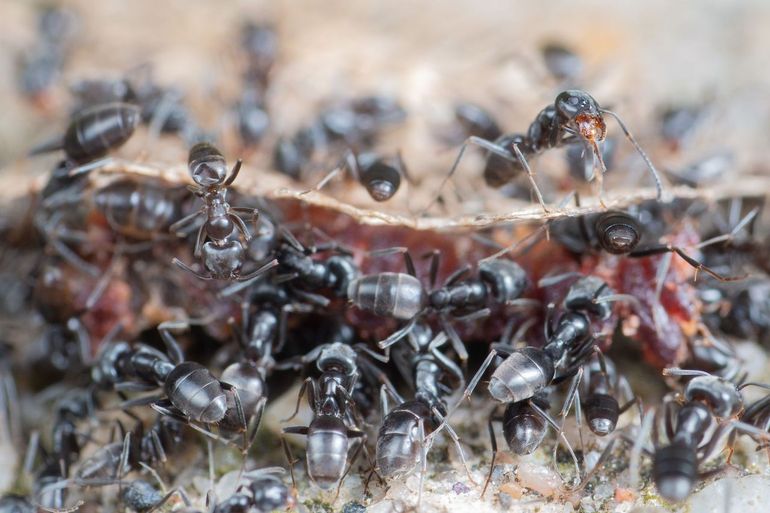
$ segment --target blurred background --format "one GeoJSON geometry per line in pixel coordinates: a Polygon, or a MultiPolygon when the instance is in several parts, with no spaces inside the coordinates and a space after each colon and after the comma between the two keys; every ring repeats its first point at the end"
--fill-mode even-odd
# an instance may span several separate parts
{"type": "MultiPolygon", "coordinates": [[[[359,94],[394,95],[409,113],[409,122],[391,139],[386,137],[381,144],[399,149],[414,174],[440,177],[456,155],[443,144],[437,144],[436,130],[450,122],[454,105],[459,101],[471,101],[492,111],[505,131],[524,131],[539,110],[550,102],[565,85],[548,73],[541,55],[543,45],[556,42],[572,50],[582,60],[577,85],[621,114],[645,148],[657,139],[660,115],[666,108],[684,106],[703,110],[704,119],[684,156],[662,155],[674,164],[719,149],[728,148],[740,169],[764,173],[765,165],[763,152],[770,119],[770,75],[766,67],[770,52],[770,4],[761,0],[737,2],[671,2],[657,0],[641,3],[596,2],[426,1],[359,2],[333,1],[241,2],[166,1],[62,1],[74,15],[67,53],[41,94],[25,94],[21,67],[39,48],[38,17],[44,2],[1,0],[0,29],[0,166],[23,170],[24,177],[48,171],[53,160],[37,160],[31,167],[20,160],[31,146],[63,132],[72,103],[68,88],[81,79],[119,78],[143,65],[150,65],[154,81],[178,88],[201,126],[218,137],[227,150],[242,153],[248,166],[270,168],[269,149],[276,136],[296,130],[324,105],[359,94]],[[270,119],[269,135],[255,152],[243,154],[228,133],[240,85],[239,29],[246,20],[273,24],[278,34],[278,59],[272,71],[266,101],[270,119]]],[[[152,149],[152,159],[178,163],[185,155],[184,145],[172,140],[152,149]]]]}

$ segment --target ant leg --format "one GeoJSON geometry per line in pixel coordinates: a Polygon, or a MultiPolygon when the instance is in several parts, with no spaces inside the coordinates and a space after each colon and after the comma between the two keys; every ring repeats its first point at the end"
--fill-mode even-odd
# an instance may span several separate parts
{"type": "MultiPolygon", "coordinates": [[[[121,453],[119,460],[119,465],[115,476],[118,486],[118,497],[122,497],[122,480],[124,473],[130,471],[128,464],[131,445],[131,434],[127,433],[125,436],[121,453]]],[[[125,508],[125,504],[123,504],[124,510],[125,508]]]]}
{"type": "MultiPolygon", "coordinates": [[[[585,447],[582,429],[582,412],[579,386],[582,381],[585,367],[581,366],[571,381],[566,397],[561,410],[559,414],[561,422],[559,424],[557,432],[557,438],[561,438],[563,433],[563,427],[570,409],[574,402],[575,408],[575,414],[581,451],[585,453],[585,447]]],[[[558,444],[556,444],[553,450],[552,458],[555,464],[557,457],[558,444]]]]}
{"type": "Polygon", "coordinates": [[[471,136],[464,141],[450,170],[444,178],[438,188],[436,194],[433,198],[422,210],[419,214],[423,214],[429,210],[441,197],[441,192],[453,175],[458,167],[461,160],[468,146],[473,145],[478,146],[504,159],[518,164],[520,162],[505,148],[495,143],[476,136],[471,136]]]}
{"type": "Polygon", "coordinates": [[[155,430],[152,430],[149,434],[154,453],[157,458],[157,460],[164,464],[167,462],[167,458],[165,450],[159,436],[155,430]]]}
{"type": "Polygon", "coordinates": [[[247,242],[251,239],[251,235],[244,221],[238,214],[231,211],[228,216],[233,222],[238,230],[243,236],[246,242],[247,242]]]}
{"type": "Polygon", "coordinates": [[[468,384],[460,399],[457,404],[459,405],[463,400],[470,398],[474,390],[480,381],[488,367],[489,367],[494,359],[499,353],[497,349],[492,349],[479,368],[477,372],[468,384]]]}
{"type": "Polygon", "coordinates": [[[560,438],[565,445],[574,463],[576,470],[578,483],[582,482],[580,465],[572,447],[563,432],[562,426],[561,426],[545,411],[532,401],[531,400],[530,405],[534,411],[538,413],[557,433],[558,438],[560,438]]]}
{"type": "Polygon", "coordinates": [[[193,255],[198,259],[201,255],[202,249],[207,233],[205,229],[205,223],[199,227],[197,232],[193,255]]]}
{"type": "MultiPolygon", "coordinates": [[[[433,407],[432,410],[433,414],[441,421],[440,427],[446,429],[450,437],[453,441],[457,449],[460,458],[470,482],[475,486],[477,484],[474,480],[469,469],[460,441],[459,437],[455,431],[448,422],[446,422],[444,418],[438,410],[437,408],[433,407]]],[[[433,437],[440,431],[437,430],[427,436],[429,445],[432,445],[433,437]]]]}
{"type": "Polygon", "coordinates": [[[242,275],[237,278],[239,282],[248,282],[250,285],[257,278],[266,272],[278,266],[279,264],[277,259],[274,259],[259,268],[245,275],[242,275]]]}
{"type": "MultiPolygon", "coordinates": [[[[152,513],[164,506],[174,495],[179,494],[179,489],[172,489],[157,503],[150,508],[144,513],[152,513]]],[[[189,498],[187,498],[187,502],[189,502],[189,498]]]]}
{"type": "Polygon", "coordinates": [[[549,213],[549,209],[547,208],[542,195],[534,179],[534,173],[531,169],[525,157],[519,148],[517,144],[513,143],[512,147],[518,161],[525,170],[533,190],[534,191],[540,205],[545,213],[549,213]]]}
{"type": "Polygon", "coordinates": [[[440,263],[440,251],[435,249],[422,256],[425,258],[430,258],[429,281],[431,289],[435,287],[437,277],[440,263]]]}
{"type": "Polygon", "coordinates": [[[231,171],[230,175],[223,184],[223,187],[229,187],[234,182],[238,175],[240,171],[242,164],[242,159],[238,159],[234,165],[231,171]]]}
{"type": "Polygon", "coordinates": [[[503,419],[493,416],[494,410],[490,414],[488,421],[488,427],[492,450],[492,459],[490,464],[490,468],[481,493],[480,498],[483,499],[491,479],[495,465],[498,448],[496,434],[494,429],[493,422],[502,420],[503,419]]]}
{"type": "Polygon", "coordinates": [[[95,169],[106,166],[114,161],[114,157],[106,157],[91,162],[76,166],[70,169],[67,175],[69,178],[91,172],[95,169]]]}
{"type": "Polygon", "coordinates": [[[179,228],[188,224],[204,213],[204,209],[200,209],[193,213],[188,215],[172,224],[169,228],[169,232],[175,233],[179,235],[184,235],[179,232],[179,228]]]}
{"type": "Polygon", "coordinates": [[[247,430],[248,436],[248,445],[246,450],[247,454],[255,442],[258,433],[267,400],[264,396],[258,403],[253,414],[247,430]]]}
{"type": "Polygon", "coordinates": [[[57,239],[53,238],[49,240],[56,253],[69,263],[85,274],[95,277],[99,276],[100,272],[99,268],[87,262],[65,244],[57,239]]]}
{"type": "Polygon", "coordinates": [[[409,334],[414,328],[420,316],[419,312],[418,314],[408,321],[406,325],[395,332],[382,341],[378,342],[378,347],[381,349],[385,349],[391,346],[409,334]]]}
{"type": "Polygon", "coordinates": [[[416,510],[419,511],[423,492],[425,475],[427,474],[427,462],[428,448],[426,442],[426,437],[423,418],[418,418],[418,444],[420,447],[421,465],[419,483],[418,496],[416,506],[416,510]]]}
{"type": "Polygon", "coordinates": [[[417,275],[413,260],[407,247],[390,247],[392,248],[387,248],[370,251],[368,255],[375,257],[381,257],[396,253],[401,253],[403,256],[405,264],[407,269],[407,273],[414,277],[417,277],[417,275]]]}
{"type": "Polygon", "coordinates": [[[188,272],[200,279],[208,281],[213,279],[212,274],[205,275],[196,271],[182,262],[182,261],[177,258],[173,258],[172,261],[173,264],[176,265],[183,270],[188,272]]]}
{"type": "Polygon", "coordinates": [[[357,160],[352,150],[348,149],[339,163],[323,178],[311,189],[303,192],[302,194],[310,193],[310,191],[319,191],[324,187],[336,176],[347,169],[356,181],[360,183],[360,173],[357,160]]]}
{"type": "Polygon", "coordinates": [[[463,375],[467,370],[467,361],[469,356],[466,348],[458,333],[451,324],[445,314],[439,314],[439,323],[448,336],[452,346],[459,359],[463,370],[463,375]]]}
{"type": "Polygon", "coordinates": [[[612,116],[616,121],[627,138],[632,144],[643,159],[648,168],[653,176],[657,192],[657,199],[660,200],[662,198],[663,188],[660,176],[657,170],[647,155],[631,134],[619,116],[615,112],[605,109],[601,109],[602,113],[612,116]]]}
{"type": "Polygon", "coordinates": [[[656,416],[654,411],[649,411],[642,418],[638,435],[634,438],[629,460],[629,484],[632,489],[639,490],[640,470],[640,466],[641,458],[645,442],[651,435],[651,431],[655,425],[656,416]]]}
{"type": "MultiPolygon", "coordinates": [[[[294,465],[298,462],[294,458],[290,447],[284,435],[281,439],[284,452],[289,466],[293,489],[296,489],[296,482],[294,474],[294,465]]],[[[295,434],[307,436],[308,432],[308,428],[304,426],[292,426],[294,427],[283,428],[283,434],[295,434]]]]}
{"type": "Polygon", "coordinates": [[[451,274],[444,282],[444,286],[447,287],[452,285],[463,278],[470,273],[471,269],[471,264],[466,264],[451,274]]]}
{"type": "MultiPolygon", "coordinates": [[[[238,276],[236,282],[226,287],[219,291],[218,297],[225,298],[237,293],[247,288],[257,281],[258,278],[265,272],[277,266],[279,262],[275,259],[258,268],[258,269],[247,274],[238,276]]],[[[276,283],[281,283],[285,281],[289,281],[297,277],[296,273],[288,275],[284,275],[285,279],[278,281],[279,276],[274,277],[276,283]]]]}
{"type": "Polygon", "coordinates": [[[439,351],[438,348],[445,342],[446,338],[444,335],[443,340],[440,340],[438,335],[428,346],[428,351],[437,361],[444,371],[445,371],[452,375],[460,384],[458,388],[464,386],[465,382],[465,374],[464,370],[457,366],[457,364],[448,357],[439,351]]]}
{"type": "Polygon", "coordinates": [[[282,422],[287,422],[293,419],[298,413],[300,405],[301,400],[307,390],[308,395],[308,399],[309,403],[314,404],[317,396],[317,392],[315,388],[315,382],[312,377],[307,377],[303,382],[299,391],[296,404],[295,409],[292,415],[286,419],[282,419],[282,422]]]}
{"type": "Polygon", "coordinates": [[[440,425],[436,429],[436,431],[442,429],[449,419],[465,400],[470,398],[474,390],[480,381],[487,369],[498,354],[497,349],[492,349],[487,357],[481,365],[474,376],[468,384],[460,398],[448,411],[440,425]]]}
{"type": "Polygon", "coordinates": [[[175,338],[169,330],[172,327],[178,327],[170,322],[162,322],[157,328],[160,334],[169,355],[174,363],[178,364],[184,361],[184,355],[182,350],[175,338]]]}

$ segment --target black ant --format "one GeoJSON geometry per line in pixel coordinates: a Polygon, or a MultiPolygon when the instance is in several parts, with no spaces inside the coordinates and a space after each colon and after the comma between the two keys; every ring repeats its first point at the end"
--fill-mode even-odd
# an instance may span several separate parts
{"type": "Polygon", "coordinates": [[[238,160],[228,177],[225,160],[220,151],[209,143],[198,143],[191,148],[189,155],[189,171],[196,185],[191,190],[204,201],[204,206],[196,212],[174,223],[170,228],[174,232],[201,216],[205,216],[206,220],[200,227],[197,234],[194,252],[195,257],[201,257],[206,274],[194,270],[175,257],[172,262],[182,269],[204,280],[218,279],[247,281],[263,273],[276,265],[274,261],[246,274],[242,274],[242,267],[246,259],[244,246],[240,240],[231,238],[236,229],[248,244],[250,237],[248,229],[238,213],[243,212],[255,217],[259,214],[255,209],[229,206],[226,198],[227,190],[237,177],[241,167],[242,160],[238,160]],[[212,239],[204,243],[206,237],[212,239]]]}
{"type": "MultiPolygon", "coordinates": [[[[473,136],[465,141],[452,167],[441,184],[439,192],[454,173],[468,145],[474,144],[501,158],[511,162],[506,182],[521,172],[526,172],[539,203],[547,213],[548,210],[526,159],[548,150],[577,142],[582,142],[590,146],[598,162],[600,170],[595,174],[599,189],[599,200],[603,205],[603,175],[606,169],[599,146],[606,136],[605,114],[614,118],[628,139],[642,157],[655,180],[658,200],[661,198],[663,189],[657,170],[621,120],[618,115],[611,111],[600,107],[597,101],[586,92],[579,90],[568,90],[559,94],[552,105],[547,106],[538,114],[526,133],[507,136],[504,145],[492,142],[473,136]]],[[[498,177],[496,184],[503,184],[502,177],[498,177]]],[[[430,207],[438,198],[438,195],[426,208],[430,207]]]]}

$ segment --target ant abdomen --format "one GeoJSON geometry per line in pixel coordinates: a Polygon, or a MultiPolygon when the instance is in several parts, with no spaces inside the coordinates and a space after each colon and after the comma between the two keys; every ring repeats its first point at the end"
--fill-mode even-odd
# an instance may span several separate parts
{"type": "MultiPolygon", "coordinates": [[[[425,403],[418,401],[408,401],[386,414],[378,433],[376,449],[376,461],[378,471],[385,477],[396,477],[404,474],[412,470],[420,459],[419,419],[431,419],[431,412],[425,403]]],[[[422,431],[427,432],[434,426],[424,426],[422,431]]]]}
{"type": "Polygon", "coordinates": [[[530,454],[539,447],[545,437],[547,430],[547,425],[541,414],[537,412],[529,400],[520,402],[508,403],[503,415],[503,434],[512,452],[518,455],[525,455],[530,454]]]}
{"type": "Polygon", "coordinates": [[[344,422],[341,418],[330,415],[322,415],[315,418],[310,425],[307,441],[307,471],[312,480],[323,490],[328,490],[337,484],[341,479],[347,464],[349,440],[347,433],[348,429],[344,422]]]}
{"type": "Polygon", "coordinates": [[[675,443],[668,446],[660,448],[656,452],[653,464],[653,474],[658,492],[664,499],[675,502],[683,501],[689,496],[698,478],[698,460],[694,448],[686,444],[675,443]]]}
{"type": "Polygon", "coordinates": [[[620,414],[620,407],[618,401],[611,395],[599,393],[593,393],[586,400],[583,407],[588,421],[590,430],[595,434],[599,436],[606,436],[614,431],[620,414]]]}
{"type": "Polygon", "coordinates": [[[374,154],[360,154],[358,158],[360,173],[360,180],[371,196],[374,200],[379,202],[386,201],[392,197],[398,191],[401,181],[401,174],[396,166],[388,164],[385,160],[374,154]]]}
{"type": "Polygon", "coordinates": [[[641,231],[639,223],[635,217],[625,212],[619,211],[613,211],[602,214],[596,219],[595,230],[600,247],[609,253],[614,254],[627,254],[634,250],[638,244],[641,238],[641,231]]]}
{"type": "Polygon", "coordinates": [[[214,423],[222,420],[227,409],[227,399],[220,382],[215,378],[207,368],[195,362],[181,362],[167,376],[164,385],[165,392],[172,403],[187,416],[194,420],[206,423],[214,423]]]}
{"type": "Polygon", "coordinates": [[[491,396],[501,402],[519,402],[530,398],[549,384],[553,379],[555,372],[553,359],[548,356],[543,350],[531,347],[526,347],[514,352],[497,367],[490,378],[488,389],[491,396]]]}
{"type": "Polygon", "coordinates": [[[424,287],[418,278],[404,273],[384,272],[378,274],[362,276],[350,282],[347,291],[348,298],[359,308],[370,312],[378,316],[407,320],[412,318],[424,308],[427,299],[424,287]]]}
{"type": "Polygon", "coordinates": [[[228,170],[224,156],[216,147],[209,143],[202,142],[196,144],[190,149],[188,161],[190,173],[195,183],[203,187],[215,186],[223,183],[227,175],[228,170]]]}

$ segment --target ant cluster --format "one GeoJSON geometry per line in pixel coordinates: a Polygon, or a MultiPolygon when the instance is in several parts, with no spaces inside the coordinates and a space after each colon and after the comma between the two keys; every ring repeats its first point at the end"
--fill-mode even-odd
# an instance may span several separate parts
{"type": "MultiPolygon", "coordinates": [[[[0,434],[27,449],[15,491],[0,498],[0,512],[72,511],[101,488],[118,486],[117,500],[136,512],[149,513],[175,501],[193,509],[184,484],[164,485],[184,469],[195,440],[206,443],[211,485],[206,507],[216,513],[285,509],[295,504],[295,452],[284,434],[304,436],[305,474],[320,490],[339,490],[346,476],[359,467],[383,485],[419,474],[418,505],[436,437],[445,433],[482,496],[492,483],[498,448],[497,422],[510,452],[523,456],[550,442],[575,464],[573,494],[583,491],[619,443],[629,446],[634,467],[649,472],[661,498],[683,502],[705,477],[705,465],[743,433],[765,448],[770,437],[770,394],[753,401],[743,395],[747,387],[770,388],[749,381],[731,339],[767,340],[770,329],[767,245],[755,232],[758,210],[733,201],[728,212],[702,202],[665,201],[659,173],[618,116],[582,90],[567,89],[539,113],[525,133],[505,135],[490,114],[469,103],[456,107],[457,127],[469,143],[487,150],[484,180],[495,188],[525,173],[542,208],[548,209],[527,161],[544,152],[569,146],[568,160],[591,154],[602,199],[608,115],[617,121],[654,176],[659,199],[627,207],[550,220],[511,247],[512,235],[502,229],[473,238],[387,227],[364,227],[340,213],[274,204],[236,188],[241,159],[230,169],[219,147],[200,130],[176,92],[128,79],[81,82],[74,90],[78,105],[63,136],[33,151],[65,153],[34,200],[29,230],[36,234],[8,249],[38,260],[35,284],[16,294],[44,324],[36,354],[14,355],[14,343],[1,346],[0,434]],[[188,142],[190,186],[136,173],[99,174],[116,149],[130,140],[141,124],[188,142]],[[264,450],[260,430],[266,410],[297,373],[303,374],[293,418],[305,396],[311,413],[306,425],[284,425],[281,439],[292,486],[279,467],[252,468],[254,453],[264,450]],[[619,334],[637,340],[645,359],[660,370],[674,390],[655,408],[644,408],[621,364],[607,355],[619,334]],[[474,481],[456,419],[467,400],[486,407],[492,457],[484,484],[474,481]],[[233,491],[227,498],[215,494],[215,451],[230,446],[243,456],[233,491]],[[32,404],[53,406],[49,425],[23,415],[18,387],[32,404]],[[581,442],[577,448],[565,431],[573,410],[581,442]],[[587,443],[604,450],[588,472],[587,443]],[[752,269],[749,279],[737,267],[752,269]]],[[[330,159],[339,162],[318,186],[346,168],[377,202],[396,195],[406,168],[399,156],[379,156],[374,145],[381,131],[407,115],[394,99],[367,95],[330,107],[293,136],[278,138],[273,150],[275,169],[300,180],[330,159]]],[[[270,26],[247,24],[242,32],[244,94],[235,107],[243,147],[257,145],[269,130],[266,96],[277,53],[277,36],[270,26]]],[[[554,76],[563,80],[580,67],[566,50],[549,45],[543,55],[554,76]]]]}

